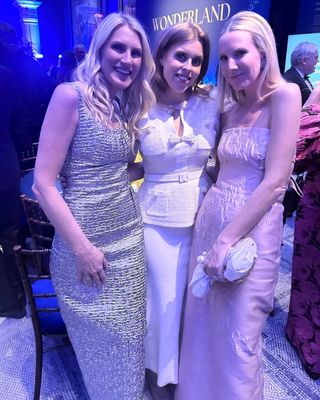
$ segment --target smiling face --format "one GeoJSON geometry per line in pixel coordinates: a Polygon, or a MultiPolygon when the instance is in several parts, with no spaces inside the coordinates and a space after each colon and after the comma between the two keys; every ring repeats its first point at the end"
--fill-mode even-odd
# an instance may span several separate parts
{"type": "Polygon", "coordinates": [[[193,86],[199,76],[203,59],[203,51],[202,44],[197,40],[192,40],[187,42],[172,45],[169,49],[163,56],[160,61],[163,68],[163,76],[168,86],[165,95],[167,101],[173,103],[182,101],[187,98],[188,95],[187,90],[193,86]]]}
{"type": "Polygon", "coordinates": [[[139,73],[142,61],[142,46],[138,34],[126,25],[124,25],[113,32],[109,39],[101,49],[101,70],[107,82],[110,96],[114,97],[117,93],[120,90],[128,88],[134,81],[139,73]]]}
{"type": "Polygon", "coordinates": [[[257,78],[259,77],[261,70],[261,62],[262,56],[256,47],[253,41],[252,34],[246,31],[234,30],[223,34],[219,41],[219,47],[220,69],[222,75],[233,89],[236,91],[245,90],[243,91],[256,90],[257,86],[257,78]]]}

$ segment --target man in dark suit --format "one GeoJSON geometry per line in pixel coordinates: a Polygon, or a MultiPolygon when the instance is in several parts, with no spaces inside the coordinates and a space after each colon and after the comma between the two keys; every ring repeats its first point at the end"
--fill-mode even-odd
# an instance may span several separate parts
{"type": "Polygon", "coordinates": [[[313,88],[311,83],[308,77],[308,75],[313,73],[315,71],[315,67],[318,62],[318,48],[315,44],[308,42],[304,42],[297,44],[291,55],[291,68],[284,73],[283,76],[287,81],[295,83],[299,86],[301,92],[302,98],[302,105],[304,104],[310,95],[313,88]]]}
{"type": "MultiPolygon", "coordinates": [[[[307,101],[313,89],[313,87],[307,75],[314,73],[315,67],[318,62],[318,48],[315,44],[308,42],[302,42],[297,44],[291,55],[291,68],[285,72],[283,76],[287,81],[295,83],[299,86],[302,99],[302,106],[307,101]]],[[[286,190],[286,193],[283,202],[284,207],[283,220],[284,224],[286,222],[286,218],[292,216],[292,214],[297,208],[299,201],[299,196],[292,189],[286,190]]]]}

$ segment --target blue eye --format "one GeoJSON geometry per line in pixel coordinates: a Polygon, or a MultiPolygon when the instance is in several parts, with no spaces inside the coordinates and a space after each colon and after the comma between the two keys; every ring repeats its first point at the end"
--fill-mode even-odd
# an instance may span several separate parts
{"type": "Polygon", "coordinates": [[[197,67],[201,66],[202,62],[203,61],[201,57],[196,57],[192,59],[192,66],[197,67]]]}
{"type": "Polygon", "coordinates": [[[131,56],[134,58],[141,58],[142,56],[142,51],[139,49],[133,49],[131,53],[131,56]]]}
{"type": "Polygon", "coordinates": [[[236,57],[240,58],[246,54],[247,54],[247,51],[243,49],[238,49],[240,50],[237,50],[235,54],[236,54],[236,57]]]}
{"type": "Polygon", "coordinates": [[[185,53],[183,52],[178,52],[175,54],[175,58],[180,62],[185,62],[187,59],[187,57],[185,53]]]}
{"type": "Polygon", "coordinates": [[[119,53],[121,53],[125,51],[125,48],[123,44],[119,43],[113,43],[111,46],[112,49],[119,53]]]}

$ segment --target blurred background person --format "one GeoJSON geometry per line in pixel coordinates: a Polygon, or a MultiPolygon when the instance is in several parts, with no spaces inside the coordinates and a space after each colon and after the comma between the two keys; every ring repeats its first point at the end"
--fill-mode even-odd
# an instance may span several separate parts
{"type": "Polygon", "coordinates": [[[14,72],[0,64],[0,108],[0,187],[0,317],[23,318],[26,313],[25,307],[26,303],[24,291],[13,251],[13,247],[19,243],[19,228],[21,212],[19,184],[20,184],[20,172],[18,159],[12,136],[11,126],[13,117],[17,90],[14,72]]]}
{"type": "Polygon", "coordinates": [[[312,43],[308,42],[302,42],[296,45],[291,55],[291,66],[283,75],[284,79],[290,82],[296,83],[299,87],[301,94],[302,105],[306,102],[312,91],[313,87],[309,79],[309,75],[315,71],[315,67],[318,62],[318,46],[312,43]]]}
{"type": "Polygon", "coordinates": [[[78,65],[85,59],[86,55],[86,49],[84,45],[82,44],[76,44],[74,47],[74,53],[77,64],[78,65]]]}
{"type": "MultiPolygon", "coordinates": [[[[296,83],[299,87],[301,93],[302,105],[307,101],[313,89],[312,83],[309,79],[309,75],[315,71],[315,67],[318,62],[319,53],[318,52],[318,46],[310,42],[301,42],[296,45],[291,55],[291,68],[286,71],[282,76],[289,82],[296,83]]],[[[287,218],[292,216],[296,210],[300,199],[296,191],[289,187],[286,192],[283,202],[284,207],[283,222],[284,224],[287,218]]]]}
{"type": "Polygon", "coordinates": [[[6,23],[0,21],[0,64],[10,68],[17,83],[16,100],[14,110],[14,125],[12,125],[12,134],[18,154],[23,150],[31,147],[33,142],[38,142],[40,134],[41,127],[47,107],[56,84],[47,75],[45,71],[42,67],[30,54],[26,54],[25,48],[20,42],[13,27],[6,23]]]}
{"type": "Polygon", "coordinates": [[[320,378],[320,258],[320,85],[312,93],[303,109],[299,136],[297,144],[297,150],[294,171],[298,173],[306,173],[303,188],[304,195],[301,199],[297,209],[294,233],[292,271],[292,283],[289,312],[285,331],[288,339],[296,349],[304,367],[309,375],[315,379],[320,378]]]}
{"type": "Polygon", "coordinates": [[[59,67],[59,69],[57,73],[57,84],[63,83],[66,82],[70,82],[74,80],[73,78],[73,74],[77,66],[77,59],[76,61],[75,55],[73,51],[64,51],[60,60],[59,67]]]}

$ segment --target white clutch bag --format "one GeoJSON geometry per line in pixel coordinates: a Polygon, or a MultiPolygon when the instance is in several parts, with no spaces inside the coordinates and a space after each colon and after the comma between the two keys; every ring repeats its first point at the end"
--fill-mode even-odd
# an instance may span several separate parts
{"type": "MultiPolygon", "coordinates": [[[[231,246],[225,258],[225,268],[224,275],[225,279],[231,282],[239,281],[247,276],[254,265],[257,255],[257,247],[255,241],[250,238],[245,238],[239,240],[235,245],[231,246]]],[[[194,271],[189,287],[192,287],[192,292],[195,297],[204,297],[209,290],[213,282],[217,280],[208,276],[204,270],[203,261],[206,255],[206,251],[197,257],[197,265],[194,271]]]]}

